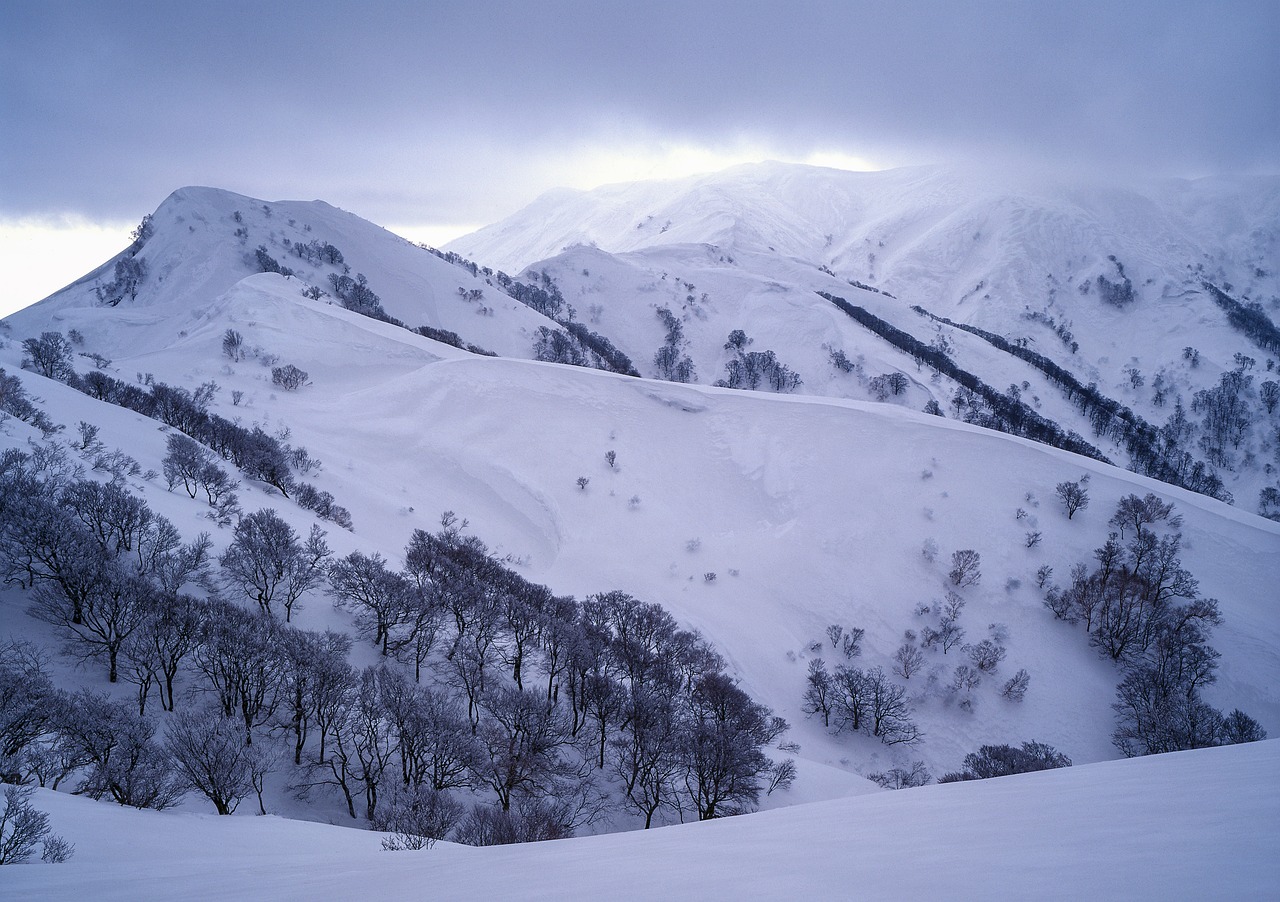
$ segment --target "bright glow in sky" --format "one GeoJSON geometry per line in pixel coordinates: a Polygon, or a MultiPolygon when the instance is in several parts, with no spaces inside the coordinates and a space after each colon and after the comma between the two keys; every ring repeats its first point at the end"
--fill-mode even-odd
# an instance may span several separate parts
{"type": "Polygon", "coordinates": [[[724,148],[659,142],[646,147],[597,149],[585,152],[564,169],[558,186],[589,189],[605,184],[651,179],[672,179],[701,173],[714,172],[736,165],[773,159],[857,171],[875,170],[885,168],[855,155],[838,151],[815,152],[802,156],[781,153],[756,144],[745,144],[724,148]]]}
{"type": "Polygon", "coordinates": [[[17,221],[0,221],[0,271],[5,272],[4,289],[0,294],[0,318],[44,298],[89,272],[128,246],[131,242],[130,233],[137,223],[96,223],[80,218],[70,218],[54,221],[25,220],[17,221]]]}

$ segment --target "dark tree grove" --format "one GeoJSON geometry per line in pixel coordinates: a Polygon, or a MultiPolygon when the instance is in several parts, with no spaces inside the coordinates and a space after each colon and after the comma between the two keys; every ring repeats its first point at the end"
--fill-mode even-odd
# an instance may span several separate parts
{"type": "MultiPolygon", "coordinates": [[[[75,779],[78,792],[141,807],[166,808],[191,791],[225,815],[276,779],[303,795],[323,792],[339,799],[351,816],[390,826],[402,848],[448,836],[480,843],[565,836],[619,804],[649,825],[677,819],[720,817],[753,809],[762,795],[794,779],[793,762],[774,762],[767,751],[787,724],[748,696],[725,671],[725,663],[701,636],[682,629],[664,609],[615,590],[578,601],[529,582],[499,560],[451,514],[437,533],[414,532],[400,569],[381,557],[354,552],[332,562],[318,529],[305,540],[270,509],[243,516],[226,551],[214,562],[207,535],[191,543],[120,484],[84,480],[63,452],[7,453],[0,460],[0,567],[8,583],[27,589],[34,613],[58,627],[70,656],[95,665],[104,682],[122,677],[137,688],[137,703],[55,689],[45,659],[24,644],[0,648],[0,778],[53,786],[75,779]],[[378,667],[352,668],[347,637],[299,629],[280,617],[326,586],[381,654],[378,667]],[[147,710],[158,697],[166,730],[147,710]]],[[[192,452],[182,459],[197,473],[207,457],[192,452]]],[[[891,701],[870,716],[892,717],[891,701]]]]}
{"type": "MultiPolygon", "coordinates": [[[[147,378],[138,384],[125,382],[96,369],[82,376],[72,371],[62,374],[67,384],[91,397],[126,408],[166,424],[198,443],[204,449],[170,445],[170,454],[181,458],[165,469],[171,488],[180,482],[189,493],[196,484],[206,492],[210,503],[223,518],[230,517],[234,483],[216,467],[182,473],[182,468],[198,467],[209,462],[204,453],[207,449],[240,469],[246,476],[271,485],[287,497],[296,492],[298,503],[345,528],[351,529],[350,512],[335,503],[332,495],[296,480],[294,474],[304,474],[313,463],[303,448],[292,448],[257,426],[246,427],[209,411],[208,407],[219,386],[207,382],[194,392],[147,378]]],[[[18,415],[43,429],[48,419],[26,401],[20,385],[11,386],[0,369],[0,408],[18,415]]],[[[306,374],[294,367],[283,367],[285,381],[305,382],[306,374]]]]}
{"type": "MultiPolygon", "coordinates": [[[[1219,476],[1183,448],[1176,432],[1154,426],[1130,409],[1101,393],[1095,384],[1084,385],[1070,372],[1047,357],[1020,344],[974,326],[954,322],[915,305],[912,310],[922,316],[978,336],[993,346],[1026,362],[1040,371],[1088,418],[1096,435],[1109,437],[1124,445],[1130,456],[1132,468],[1137,472],[1220,500],[1231,501],[1219,476]]],[[[1060,444],[1050,431],[1046,436],[1003,427],[996,422],[986,425],[1099,459],[1106,460],[1097,449],[1085,444],[1092,452],[1060,444]]],[[[905,333],[894,330],[906,338],[887,339],[905,350],[921,343],[905,333]]],[[[967,375],[966,379],[957,378],[961,385],[985,398],[987,393],[976,388],[977,378],[967,375]]],[[[943,361],[916,356],[948,377],[953,374],[935,364],[943,361]]],[[[871,314],[862,311],[861,317],[874,319],[871,314]]],[[[944,364],[956,369],[949,359],[944,364]]],[[[998,412],[1002,405],[992,404],[998,412]]]]}
{"type": "Polygon", "coordinates": [[[1141,498],[1134,493],[1121,499],[1109,524],[1114,530],[1095,552],[1096,569],[1081,563],[1073,567],[1069,586],[1049,585],[1044,602],[1060,620],[1083,624],[1091,646],[1116,663],[1122,673],[1113,708],[1117,714],[1112,743],[1128,757],[1264,738],[1265,732],[1240,710],[1226,716],[1203,701],[1200,690],[1216,681],[1218,652],[1208,644],[1213,628],[1221,623],[1217,600],[1200,596],[1198,580],[1180,565],[1181,518],[1173,513],[1173,505],[1150,493],[1141,498]],[[1241,729],[1248,722],[1258,729],[1241,729]]]}
{"type": "Polygon", "coordinates": [[[1030,741],[1017,746],[1003,745],[983,745],[978,752],[966,754],[961,771],[948,773],[938,779],[939,783],[957,782],[982,779],[1072,766],[1070,758],[1046,744],[1030,741]]]}
{"type": "MultiPolygon", "coordinates": [[[[904,331],[840,297],[820,292],[819,294],[857,322],[923,364],[950,378],[982,402],[967,419],[979,425],[1031,439],[1109,463],[1101,451],[1073,432],[1065,432],[1055,423],[1045,418],[1017,398],[1001,393],[959,366],[941,349],[925,343],[904,331]]],[[[930,315],[917,308],[913,308],[925,315],[930,315]]]]}

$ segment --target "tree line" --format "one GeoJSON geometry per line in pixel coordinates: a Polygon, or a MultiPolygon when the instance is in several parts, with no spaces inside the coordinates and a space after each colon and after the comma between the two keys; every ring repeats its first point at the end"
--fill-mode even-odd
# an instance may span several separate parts
{"type": "MultiPolygon", "coordinates": [[[[294,473],[305,473],[318,464],[303,447],[294,448],[256,426],[246,427],[209,410],[209,405],[219,388],[215,382],[204,383],[193,391],[141,376],[137,383],[127,382],[96,369],[81,375],[73,368],[71,345],[59,332],[47,332],[23,342],[29,366],[37,373],[58,380],[95,399],[123,407],[176,429],[204,447],[183,449],[188,458],[206,458],[208,450],[234,465],[247,476],[273,487],[289,498],[348,529],[352,522],[346,509],[335,503],[332,495],[295,479],[294,473]]],[[[239,342],[238,333],[228,329],[228,337],[234,335],[239,342]]]]}
{"type": "Polygon", "coordinates": [[[1223,501],[1230,498],[1217,474],[1180,450],[1174,437],[1167,431],[1155,427],[1129,408],[1101,393],[1094,384],[1083,385],[1072,373],[1045,356],[1022,345],[975,326],[958,323],[932,313],[917,305],[911,309],[922,316],[980,337],[994,347],[1028,363],[1044,374],[1088,418],[1096,436],[1105,436],[1123,445],[1130,455],[1134,471],[1223,501]]]}
{"type": "Polygon", "coordinates": [[[725,671],[725,662],[701,636],[681,629],[664,609],[615,590],[580,601],[527,581],[496,558],[450,514],[437,532],[415,531],[398,570],[378,555],[357,552],[335,559],[317,528],[304,538],[270,509],[241,516],[225,552],[215,557],[207,534],[185,543],[173,525],[116,482],[85,480],[66,456],[9,451],[0,458],[0,563],[6,582],[26,589],[32,615],[54,626],[69,656],[135,688],[133,704],[93,691],[70,693],[54,689],[46,661],[30,647],[10,647],[0,657],[0,773],[5,781],[54,786],[75,779],[77,792],[140,807],[166,808],[190,791],[205,795],[222,814],[261,791],[268,774],[281,771],[294,793],[333,792],[354,818],[422,840],[507,841],[561,837],[618,806],[652,823],[691,817],[706,819],[752,810],[763,793],[792,780],[795,766],[765,754],[787,725],[747,695],[725,671]],[[301,629],[290,622],[303,603],[323,590],[353,616],[357,635],[375,648],[379,663],[362,669],[349,663],[350,637],[301,629]]]}
{"type": "Polygon", "coordinates": [[[1065,432],[1055,423],[1042,416],[1018,399],[999,392],[974,375],[956,365],[945,352],[920,340],[862,308],[834,295],[818,293],[857,322],[909,355],[919,363],[927,365],[956,382],[964,389],[982,399],[989,411],[989,415],[976,417],[977,425],[1024,437],[1105,462],[1110,462],[1100,450],[1072,431],[1065,432]]]}
{"type": "Polygon", "coordinates": [[[1203,700],[1202,689],[1216,681],[1219,654],[1209,643],[1213,628],[1222,623],[1217,600],[1200,595],[1198,580],[1181,566],[1181,520],[1171,504],[1149,493],[1141,498],[1133,493],[1121,499],[1109,523],[1112,528],[1105,543],[1094,552],[1095,568],[1083,562],[1074,565],[1068,586],[1048,585],[1044,603],[1058,619],[1083,624],[1090,645],[1120,668],[1121,680],[1116,690],[1114,744],[1126,757],[1254,740],[1266,737],[1262,726],[1238,708],[1226,715],[1203,700]]]}

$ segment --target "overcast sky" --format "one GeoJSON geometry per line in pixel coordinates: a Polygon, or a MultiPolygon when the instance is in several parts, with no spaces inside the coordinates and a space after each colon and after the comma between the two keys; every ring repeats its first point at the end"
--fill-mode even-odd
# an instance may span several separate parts
{"type": "Polygon", "coordinates": [[[109,254],[97,251],[88,266],[68,259],[75,239],[127,244],[127,230],[178,186],[204,183],[267,199],[324,199],[387,226],[442,240],[513,212],[549,188],[685,173],[753,159],[813,160],[873,168],[928,162],[1005,159],[1062,167],[1189,176],[1280,169],[1280,1],[1052,2],[1048,0],[777,2],[550,0],[546,2],[234,2],[50,2],[0,3],[0,245],[0,265],[12,271],[70,267],[45,293],[76,277],[109,254]],[[61,262],[46,265],[27,241],[61,239],[61,262]]]}

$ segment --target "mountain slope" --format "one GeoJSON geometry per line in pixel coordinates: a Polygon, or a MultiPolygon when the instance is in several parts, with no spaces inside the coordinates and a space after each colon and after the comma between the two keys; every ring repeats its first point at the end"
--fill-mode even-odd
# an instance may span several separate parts
{"type": "MultiPolygon", "coordinates": [[[[63,297],[29,309],[12,326],[32,333],[62,324],[95,323],[85,348],[110,357],[119,376],[146,371],[162,382],[193,387],[211,380],[221,385],[211,409],[288,433],[328,466],[313,480],[352,511],[357,532],[333,536],[335,550],[377,549],[396,561],[413,528],[435,529],[441,510],[457,511],[489,545],[521,562],[527,577],[579,595],[619,588],[663,605],[716,643],[750,690],[794,724],[812,761],[837,765],[850,742],[879,764],[904,754],[875,744],[829,736],[799,709],[807,661],[833,652],[810,647],[833,622],[867,629],[865,665],[889,666],[903,631],[927,624],[913,609],[938,604],[947,590],[946,561],[953,549],[975,548],[985,561],[983,587],[968,593],[967,625],[975,641],[992,622],[1009,627],[1009,673],[1026,665],[1036,681],[1025,705],[1010,705],[990,680],[971,712],[957,709],[946,687],[954,661],[934,652],[932,680],[911,687],[929,743],[918,754],[939,772],[988,739],[1032,737],[1060,746],[1081,761],[1108,757],[1114,670],[1089,651],[1082,633],[1052,620],[1035,587],[1035,570],[1046,563],[1062,576],[1106,539],[1108,513],[1125,493],[1155,491],[1175,500],[1185,518],[1185,560],[1207,594],[1221,599],[1226,622],[1216,643],[1224,654],[1221,704],[1239,704],[1267,723],[1280,721],[1280,704],[1268,687],[1276,671],[1280,628],[1268,614],[1271,588],[1280,577],[1274,550],[1280,527],[1198,496],[1035,444],[888,405],[797,396],[779,397],[631,379],[535,362],[479,358],[296,292],[291,281],[270,273],[248,277],[205,305],[166,299],[161,281],[151,305],[138,309],[74,306],[63,297]],[[303,391],[281,392],[257,360],[230,364],[218,349],[229,326],[312,375],[303,391]],[[1094,507],[1068,522],[1052,495],[1054,484],[1092,473],[1094,507]],[[921,557],[925,539],[942,549],[934,564],[921,557]],[[1028,529],[1043,533],[1039,547],[1024,548],[1028,529]]],[[[123,412],[104,404],[86,412],[82,397],[23,372],[59,423],[102,422],[106,434],[123,412]]],[[[314,602],[302,625],[317,628],[342,621],[314,602]]],[[[135,451],[143,466],[159,470],[160,444],[135,451]]],[[[153,483],[141,486],[162,510],[174,503],[153,483]]],[[[248,496],[256,504],[290,507],[265,489],[248,496]]],[[[15,370],[21,350],[12,344],[4,357],[15,370]]],[[[308,514],[290,512],[304,532],[308,514]]]]}
{"type": "Polygon", "coordinates": [[[583,319],[612,337],[646,375],[659,375],[654,354],[665,338],[658,313],[665,306],[682,322],[696,382],[723,380],[734,357],[725,342],[736,328],[802,376],[804,393],[883,400],[871,377],[897,371],[914,385],[889,400],[921,410],[930,399],[947,412],[958,385],[950,379],[931,382],[882,342],[844,321],[812,291],[845,297],[921,340],[954,350],[956,362],[1000,392],[1021,397],[1048,418],[1096,443],[1107,457],[1128,466],[1130,451],[1037,370],[965,332],[910,313],[914,306],[962,325],[977,326],[1043,357],[1157,429],[1186,409],[1193,426],[1176,447],[1219,475],[1240,505],[1258,510],[1260,491],[1274,486],[1279,423],[1258,397],[1262,382],[1278,380],[1280,277],[1271,262],[1280,254],[1280,182],[1273,178],[1160,182],[1125,187],[1016,173],[989,174],[925,168],[862,174],[769,162],[686,179],[548,194],[520,213],[449,245],[465,257],[553,280],[583,319]],[[1196,395],[1216,390],[1239,371],[1251,413],[1242,438],[1207,442],[1196,395]],[[1246,332],[1232,316],[1253,304],[1272,338],[1246,332]],[[842,371],[833,365],[836,350],[860,368],[842,371]]]}
{"type": "Polygon", "coordinates": [[[1030,173],[965,171],[926,167],[861,173],[771,162],[676,180],[611,185],[587,192],[553,191],[507,219],[450,243],[450,250],[515,273],[578,243],[617,253],[681,244],[713,244],[730,251],[771,252],[829,266],[842,276],[858,278],[896,294],[907,294],[949,316],[975,295],[978,282],[997,304],[975,304],[971,317],[996,316],[1001,306],[1016,317],[1025,303],[1038,310],[1054,288],[1064,293],[1072,281],[1091,280],[1098,272],[1115,279],[1107,254],[1127,262],[1141,298],[1153,300],[1177,288],[1190,268],[1264,302],[1278,293],[1280,274],[1267,271],[1276,255],[1280,217],[1280,181],[1267,177],[1156,182],[1127,187],[1030,173]]]}
{"type": "Polygon", "coordinates": [[[274,819],[140,812],[43,791],[36,798],[78,851],[68,864],[6,867],[5,886],[25,898],[170,899],[177,897],[302,899],[401,896],[429,890],[454,899],[677,898],[774,899],[787,896],[909,898],[941,895],[995,899],[1164,899],[1174,897],[1266,898],[1280,877],[1275,857],[1280,809],[1275,793],[1263,792],[1280,762],[1280,742],[1274,741],[961,784],[930,787],[640,833],[481,849],[443,844],[425,852],[389,854],[378,849],[378,835],[274,819]]]}
{"type": "Polygon", "coordinates": [[[210,301],[231,290],[240,280],[264,270],[255,253],[260,246],[276,266],[292,270],[291,287],[300,295],[308,286],[321,290],[324,303],[337,303],[330,277],[365,275],[386,312],[412,327],[427,325],[456,332],[464,340],[487,350],[511,356],[531,356],[532,334],[540,327],[555,324],[483,281],[365,220],[319,201],[269,203],[216,189],[191,187],[175,191],[150,218],[149,232],[136,254],[146,271],[134,294],[104,305],[98,291],[114,283],[114,266],[129,250],[62,291],[6,319],[13,329],[25,329],[26,321],[53,321],[62,329],[77,328],[87,334],[110,330],[100,343],[102,353],[121,354],[156,344],[196,325],[210,301]],[[325,259],[311,243],[336,249],[337,255],[325,259]],[[463,298],[462,291],[480,293],[472,299],[463,298]]]}
{"type": "MultiPolygon", "coordinates": [[[[135,297],[105,306],[85,281],[10,318],[0,362],[63,430],[46,436],[19,419],[7,421],[0,448],[29,451],[46,437],[97,481],[108,480],[112,462],[87,449],[76,424],[98,426],[100,441],[137,461],[114,475],[189,538],[208,530],[217,555],[232,539],[202,503],[157,477],[172,429],[21,368],[22,340],[46,330],[80,330],[74,366],[83,374],[96,366],[126,383],[161,382],[191,390],[211,382],[209,411],[306,448],[322,464],[297,477],[351,510],[353,531],[322,522],[335,553],[381,553],[398,569],[412,531],[440,529],[442,512],[453,511],[515,572],[562,595],[620,590],[660,605],[713,643],[744,690],[790,721],[792,746],[768,754],[798,759],[799,781],[762,799],[767,809],[876,792],[865,775],[921,760],[937,775],[957,768],[964,755],[987,743],[1046,741],[1081,763],[1111,758],[1117,668],[1090,648],[1084,628],[1053,619],[1036,584],[1039,568],[1051,567],[1060,584],[1108,538],[1110,512],[1128,494],[1156,493],[1181,515],[1182,561],[1226,619],[1211,641],[1221,654],[1219,680],[1203,693],[1218,708],[1242,707],[1273,733],[1280,724],[1280,622],[1274,612],[1275,585],[1280,584],[1280,525],[1205,497],[1040,444],[890,404],[800,394],[776,395],[641,379],[523,359],[479,356],[301,292],[302,278],[254,270],[231,227],[258,201],[204,190],[171,201],[142,248],[152,272],[135,297]],[[851,664],[890,672],[905,631],[932,627],[950,590],[961,592],[968,641],[999,640],[1009,657],[977,685],[957,688],[953,675],[971,659],[962,647],[926,649],[924,667],[900,683],[925,739],[914,747],[888,745],[862,733],[835,734],[801,704],[809,666],[816,658],[844,662],[826,634],[831,625],[865,630],[862,652],[851,664]],[[1053,494],[1056,484],[1090,475],[1091,506],[1069,519],[1053,494]],[[981,554],[982,581],[958,590],[948,575],[952,552],[968,549],[981,554]],[[306,370],[309,384],[288,391],[271,378],[275,361],[306,370]],[[1031,673],[1030,689],[1021,703],[1002,697],[1001,685],[1022,667],[1031,673]],[[240,330],[253,353],[235,360],[221,350],[227,329],[240,330]]],[[[324,206],[274,204],[255,229],[293,218],[295,233],[340,235],[353,260],[393,261],[366,273],[371,286],[421,283],[446,293],[461,269],[324,206]]],[[[806,345],[856,328],[803,279],[835,279],[791,259],[776,288],[751,267],[724,266],[724,293],[776,319],[756,339],[806,345]],[[816,334],[796,312],[815,310],[828,318],[816,334]]],[[[489,317],[458,296],[441,303],[437,329],[476,318],[496,348],[529,348],[529,331],[548,321],[514,301],[496,301],[489,317]]],[[[0,636],[26,637],[54,654],[63,636],[25,613],[31,595],[13,584],[0,593],[0,636]]],[[[350,822],[335,792],[304,807],[286,791],[292,765],[287,762],[270,778],[269,805],[277,813],[350,822]]],[[[303,536],[318,519],[266,483],[239,476],[242,511],[274,508],[303,536]]],[[[352,616],[317,588],[303,596],[293,621],[304,629],[357,633],[352,616]]],[[[955,355],[991,373],[1013,358],[964,333],[955,355]]],[[[579,249],[595,278],[633,278],[642,252],[622,260],[579,249]]],[[[105,688],[101,667],[74,669],[55,657],[60,686],[105,688]]],[[[409,290],[382,294],[388,312],[405,320],[432,312],[409,290]]],[[[903,322],[917,317],[880,293],[852,289],[863,303],[903,322]]],[[[718,267],[714,249],[682,246],[660,251],[674,259],[718,267]]],[[[360,639],[351,656],[357,666],[378,662],[378,650],[360,639]]],[[[616,811],[596,829],[637,827],[635,814],[616,811]]],[[[883,351],[883,365],[915,370],[899,351],[883,351]]],[[[342,270],[308,264],[313,285],[342,270]]],[[[910,391],[929,392],[932,381],[922,374],[910,391]]]]}

